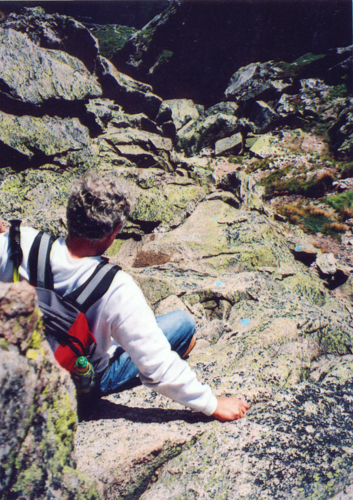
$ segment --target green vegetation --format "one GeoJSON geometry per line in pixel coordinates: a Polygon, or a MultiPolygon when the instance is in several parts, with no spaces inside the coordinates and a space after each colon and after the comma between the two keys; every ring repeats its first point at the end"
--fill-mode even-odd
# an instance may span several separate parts
{"type": "Polygon", "coordinates": [[[309,52],[300,57],[293,62],[292,65],[303,66],[309,65],[310,64],[325,57],[325,54],[322,54],[316,55],[310,52],[309,52]]]}
{"type": "Polygon", "coordinates": [[[264,186],[266,196],[271,197],[276,193],[281,194],[297,194],[309,197],[310,198],[318,198],[323,196],[334,180],[331,173],[326,172],[315,174],[308,179],[307,178],[307,174],[309,171],[307,167],[296,168],[295,175],[291,174],[293,167],[289,166],[285,168],[271,173],[260,181],[260,184],[264,186]]]}
{"type": "Polygon", "coordinates": [[[304,123],[302,128],[306,132],[310,133],[314,133],[327,139],[328,135],[328,132],[331,126],[331,122],[327,120],[325,121],[321,121],[321,117],[319,115],[316,119],[312,117],[309,118],[306,123],[304,123]]]}
{"type": "Polygon", "coordinates": [[[139,32],[139,41],[148,47],[151,42],[152,41],[155,30],[155,27],[151,27],[153,28],[143,29],[139,32]]]}
{"type": "Polygon", "coordinates": [[[348,91],[346,83],[342,83],[332,87],[332,89],[329,93],[329,99],[334,99],[347,97],[348,93],[348,91]]]}
{"type": "MultiPolygon", "coordinates": [[[[305,206],[302,202],[297,204],[287,204],[280,207],[278,211],[287,218],[290,223],[300,226],[305,232],[314,234],[319,232],[330,235],[339,239],[341,233],[347,231],[349,227],[344,222],[349,216],[353,217],[353,209],[343,208],[342,213],[335,207],[339,205],[332,206],[336,211],[329,211],[322,208],[309,204],[305,206]]],[[[340,196],[341,195],[334,195],[336,196],[326,199],[322,199],[321,201],[326,203],[333,198],[340,196]]],[[[351,201],[353,204],[353,196],[351,201]]],[[[341,205],[345,207],[347,205],[341,205]]]]}
{"type": "Polygon", "coordinates": [[[298,225],[305,231],[310,233],[325,232],[325,226],[332,222],[331,214],[324,210],[311,206],[303,206],[303,204],[298,204],[294,205],[288,204],[279,208],[279,212],[283,215],[288,218],[289,222],[293,224],[298,225]]]}
{"type": "MultiPolygon", "coordinates": [[[[277,194],[296,194],[306,196],[310,198],[322,198],[331,187],[333,180],[349,178],[353,177],[353,162],[336,162],[327,156],[323,156],[315,160],[309,159],[307,165],[299,166],[289,165],[284,168],[270,172],[268,175],[261,179],[260,184],[264,186],[266,196],[271,197],[277,194]],[[325,166],[325,171],[314,172],[321,169],[325,166]]],[[[264,158],[249,165],[246,170],[246,173],[251,173],[259,170],[266,171],[269,167],[271,163],[271,158],[264,158]]],[[[342,199],[346,199],[344,195],[342,199]]]]}
{"type": "MultiPolygon", "coordinates": [[[[266,170],[268,169],[271,162],[271,157],[267,157],[252,163],[246,168],[246,173],[250,173],[254,172],[258,170],[266,170]]],[[[230,159],[229,162],[233,162],[230,159]]],[[[235,164],[238,161],[234,161],[235,164]]]]}
{"type": "Polygon", "coordinates": [[[149,74],[152,74],[155,70],[155,69],[161,65],[169,62],[173,55],[173,52],[168,50],[163,50],[159,55],[152,67],[149,70],[149,74]]]}
{"type": "Polygon", "coordinates": [[[346,163],[340,163],[337,167],[337,169],[342,179],[347,178],[353,177],[353,162],[350,162],[346,163]]]}
{"type": "Polygon", "coordinates": [[[163,50],[159,56],[159,61],[160,63],[164,63],[169,62],[169,61],[172,57],[173,56],[173,52],[168,50],[163,50]]]}
{"type": "Polygon", "coordinates": [[[291,63],[282,62],[277,65],[284,71],[284,76],[290,78],[294,78],[298,76],[305,67],[325,57],[325,54],[315,55],[312,53],[307,53],[291,63]]]}
{"type": "Polygon", "coordinates": [[[262,171],[267,173],[259,182],[265,189],[265,197],[270,198],[283,195],[296,195],[306,197],[309,201],[284,205],[277,210],[287,218],[291,224],[299,225],[305,231],[309,233],[324,233],[336,237],[350,228],[344,222],[348,219],[353,218],[353,190],[333,195],[326,193],[332,190],[332,184],[335,179],[353,178],[353,162],[341,161],[336,161],[327,155],[316,154],[306,159],[305,164],[294,161],[290,164],[278,170],[270,169],[274,159],[270,157],[255,161],[247,166],[246,173],[258,172],[262,171]],[[318,202],[310,201],[317,198],[318,202]]]}
{"type": "Polygon", "coordinates": [[[348,191],[334,195],[325,199],[325,203],[332,207],[340,216],[341,220],[346,220],[353,217],[353,190],[348,191]]]}
{"type": "MultiPolygon", "coordinates": [[[[302,128],[305,132],[312,133],[323,136],[329,141],[329,130],[332,125],[332,121],[324,115],[319,114],[316,116],[307,116],[303,121],[302,128]]],[[[342,83],[332,87],[326,99],[327,103],[336,99],[342,98],[346,98],[348,96],[347,83],[342,83]]]]}
{"type": "Polygon", "coordinates": [[[110,60],[118,50],[122,49],[128,40],[137,30],[134,28],[126,26],[114,25],[104,25],[106,26],[101,26],[97,29],[92,30],[93,35],[98,39],[99,43],[99,50],[102,55],[110,60]]]}

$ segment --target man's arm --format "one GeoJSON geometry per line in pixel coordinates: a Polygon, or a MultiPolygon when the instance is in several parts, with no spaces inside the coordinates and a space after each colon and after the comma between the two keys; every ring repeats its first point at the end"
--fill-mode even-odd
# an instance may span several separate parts
{"type": "Polygon", "coordinates": [[[244,416],[244,415],[249,408],[249,405],[239,399],[235,398],[219,397],[217,400],[217,406],[216,411],[211,415],[215,418],[223,422],[237,420],[244,416]]]}
{"type": "Polygon", "coordinates": [[[217,398],[213,395],[210,387],[197,380],[196,374],[190,367],[186,361],[182,360],[176,352],[171,351],[170,344],[158,326],[153,313],[146,301],[141,290],[130,276],[121,271],[116,276],[109,303],[104,306],[104,313],[107,317],[106,322],[111,324],[110,334],[131,357],[139,372],[142,383],[146,386],[196,411],[201,411],[207,415],[211,415],[222,421],[236,420],[244,415],[248,407],[246,403],[230,398],[217,398]]]}

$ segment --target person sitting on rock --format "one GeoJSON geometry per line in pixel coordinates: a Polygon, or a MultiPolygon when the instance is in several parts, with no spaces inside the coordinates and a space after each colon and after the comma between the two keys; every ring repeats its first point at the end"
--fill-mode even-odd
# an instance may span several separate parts
{"type": "MultiPolygon", "coordinates": [[[[136,381],[190,408],[222,421],[229,421],[241,418],[249,408],[246,403],[236,398],[215,397],[209,386],[199,382],[195,374],[184,359],[195,345],[195,323],[191,315],[183,311],[176,311],[155,318],[141,290],[130,275],[123,271],[118,271],[107,292],[89,308],[86,314],[91,331],[96,339],[97,346],[91,361],[95,369],[100,396],[118,392],[137,385],[136,381]]],[[[67,207],[67,239],[59,238],[53,244],[50,259],[56,293],[62,296],[71,292],[85,282],[102,260],[102,255],[111,245],[127,219],[131,208],[130,195],[126,186],[113,175],[102,178],[95,174],[87,174],[74,183],[67,207]]],[[[0,281],[11,282],[13,274],[13,263],[9,258],[9,234],[1,224],[0,247],[0,281]]],[[[31,246],[38,232],[34,228],[24,227],[20,230],[23,259],[19,270],[21,279],[29,279],[28,257],[31,246]]]]}

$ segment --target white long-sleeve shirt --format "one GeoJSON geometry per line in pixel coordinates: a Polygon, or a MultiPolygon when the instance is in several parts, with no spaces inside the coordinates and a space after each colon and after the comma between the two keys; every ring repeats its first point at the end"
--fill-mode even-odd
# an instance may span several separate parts
{"type": "MultiPolygon", "coordinates": [[[[86,315],[90,329],[97,342],[97,347],[91,362],[97,362],[96,371],[104,370],[119,344],[128,353],[138,369],[142,384],[194,410],[210,415],[216,410],[217,401],[209,386],[200,383],[186,361],[182,360],[176,352],[172,351],[169,343],[157,324],[153,312],[148,305],[141,290],[130,275],[119,270],[106,294],[88,310],[86,315]]],[[[87,257],[78,259],[71,257],[64,238],[60,238],[53,243],[50,259],[54,282],[54,290],[62,296],[71,292],[86,281],[101,261],[101,257],[87,257]]],[[[0,281],[11,282],[13,274],[13,263],[9,259],[9,233],[0,234],[0,281]]],[[[37,233],[35,229],[23,227],[21,231],[21,245],[23,252],[23,258],[20,270],[20,279],[29,279],[28,259],[29,251],[37,233]]]]}

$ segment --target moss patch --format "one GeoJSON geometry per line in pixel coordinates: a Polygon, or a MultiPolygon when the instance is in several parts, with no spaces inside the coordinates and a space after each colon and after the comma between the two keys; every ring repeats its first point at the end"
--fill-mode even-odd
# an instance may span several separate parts
{"type": "Polygon", "coordinates": [[[0,341],[0,349],[7,351],[9,351],[10,347],[10,343],[5,339],[1,338],[0,341]]]}
{"type": "Polygon", "coordinates": [[[36,349],[40,349],[42,340],[42,333],[41,329],[39,329],[41,326],[42,321],[39,321],[36,329],[33,331],[31,339],[29,344],[29,348],[36,349]]]}
{"type": "Polygon", "coordinates": [[[353,162],[341,162],[343,163],[339,163],[337,168],[341,178],[348,178],[353,177],[353,162]]]}
{"type": "Polygon", "coordinates": [[[294,78],[298,77],[303,70],[308,66],[325,57],[325,54],[316,55],[310,52],[300,57],[291,63],[287,63],[283,62],[277,63],[277,66],[281,68],[284,72],[284,76],[288,78],[294,78]]]}
{"type": "Polygon", "coordinates": [[[315,207],[310,205],[305,206],[302,204],[287,204],[280,207],[278,210],[281,214],[288,218],[289,222],[298,225],[308,232],[314,233],[319,232],[323,232],[326,225],[332,221],[331,214],[327,211],[315,207]]]}
{"type": "Polygon", "coordinates": [[[353,190],[349,191],[348,191],[334,195],[325,199],[325,203],[326,203],[330,206],[337,212],[342,215],[346,209],[347,210],[353,209],[353,190]]]}
{"type": "Polygon", "coordinates": [[[92,34],[98,39],[99,45],[99,51],[105,58],[111,59],[118,50],[122,49],[131,36],[133,34],[137,31],[136,28],[131,27],[122,25],[108,25],[110,24],[97,27],[91,29],[92,34]]]}
{"type": "Polygon", "coordinates": [[[12,218],[18,218],[22,220],[25,225],[29,225],[39,230],[43,229],[49,232],[55,236],[62,236],[66,234],[65,221],[65,208],[69,194],[72,182],[84,172],[85,168],[77,167],[65,172],[56,166],[52,165],[45,165],[39,169],[28,170],[18,173],[11,169],[6,169],[0,182],[0,212],[5,220],[9,220],[12,218]]]}

